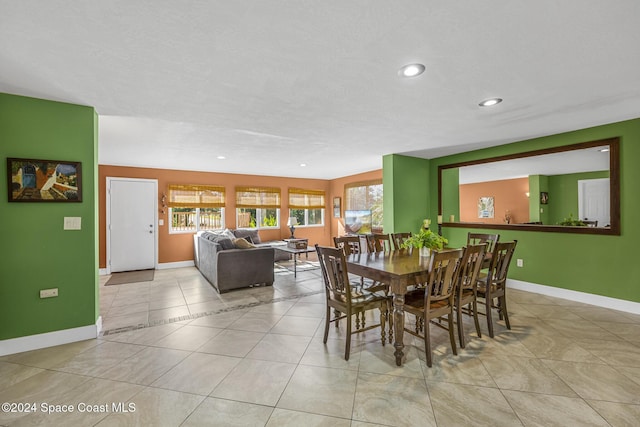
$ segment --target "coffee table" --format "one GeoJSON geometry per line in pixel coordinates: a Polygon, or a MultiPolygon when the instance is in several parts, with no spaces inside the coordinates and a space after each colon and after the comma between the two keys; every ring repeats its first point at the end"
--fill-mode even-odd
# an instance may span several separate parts
{"type": "Polygon", "coordinates": [[[278,250],[293,254],[294,266],[294,278],[297,277],[297,260],[300,254],[306,254],[308,260],[308,253],[315,252],[315,247],[310,247],[295,249],[297,248],[290,248],[286,246],[278,246],[277,248],[278,250]]]}

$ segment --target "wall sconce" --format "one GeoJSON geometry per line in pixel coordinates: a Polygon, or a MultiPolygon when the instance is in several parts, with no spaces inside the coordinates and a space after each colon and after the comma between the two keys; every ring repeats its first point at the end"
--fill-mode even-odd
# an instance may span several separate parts
{"type": "Polygon", "coordinates": [[[528,199],[530,196],[530,192],[526,192],[525,194],[528,199]]]}
{"type": "Polygon", "coordinates": [[[287,223],[287,227],[288,225],[291,233],[290,239],[294,239],[295,224],[296,225],[298,225],[298,222],[296,217],[289,217],[287,223]]]}
{"type": "Polygon", "coordinates": [[[161,213],[164,214],[166,213],[167,204],[166,203],[166,195],[167,194],[163,193],[161,199],[161,213]]]}

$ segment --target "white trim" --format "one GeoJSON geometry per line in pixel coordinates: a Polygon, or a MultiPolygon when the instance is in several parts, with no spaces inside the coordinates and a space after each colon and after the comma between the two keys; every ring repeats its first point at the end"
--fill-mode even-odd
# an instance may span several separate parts
{"type": "Polygon", "coordinates": [[[107,274],[107,269],[105,268],[100,268],[98,272],[99,276],[102,276],[110,274],[108,272],[107,274]]]}
{"type": "Polygon", "coordinates": [[[618,299],[599,295],[538,284],[511,279],[508,279],[507,284],[508,288],[521,290],[540,294],[569,300],[630,313],[636,314],[640,314],[640,303],[631,301],[618,299]]]}
{"type": "Polygon", "coordinates": [[[97,338],[102,328],[102,318],[100,315],[94,325],[90,325],[86,326],[68,329],[33,335],[9,339],[0,341],[0,356],[2,356],[34,350],[97,338]]]}
{"type": "Polygon", "coordinates": [[[195,266],[194,261],[192,260],[190,261],[182,261],[178,262],[162,263],[158,264],[157,267],[158,270],[171,269],[176,268],[191,267],[195,266]]]}

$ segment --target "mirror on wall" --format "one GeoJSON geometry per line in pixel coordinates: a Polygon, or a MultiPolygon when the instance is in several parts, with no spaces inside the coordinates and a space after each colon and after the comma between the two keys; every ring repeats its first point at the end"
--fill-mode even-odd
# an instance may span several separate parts
{"type": "Polygon", "coordinates": [[[439,199],[438,212],[447,227],[499,228],[591,234],[620,235],[619,143],[619,138],[607,139],[440,166],[438,170],[439,199]]]}

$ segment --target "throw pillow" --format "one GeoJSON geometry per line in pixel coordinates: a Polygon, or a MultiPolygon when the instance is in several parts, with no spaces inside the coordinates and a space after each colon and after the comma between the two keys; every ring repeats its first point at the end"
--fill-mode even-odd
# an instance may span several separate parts
{"type": "Polygon", "coordinates": [[[223,250],[233,249],[236,247],[235,246],[231,239],[228,238],[224,236],[218,236],[215,242],[219,244],[223,250]]]}
{"type": "Polygon", "coordinates": [[[255,248],[255,245],[254,245],[243,238],[235,238],[233,241],[234,246],[239,249],[244,249],[255,248]]]}
{"type": "Polygon", "coordinates": [[[257,244],[262,242],[261,241],[258,232],[258,230],[248,229],[237,229],[232,233],[237,237],[241,238],[245,238],[248,236],[250,237],[252,242],[257,244]]]}
{"type": "Polygon", "coordinates": [[[236,237],[232,231],[228,229],[226,229],[220,233],[220,235],[228,238],[232,240],[236,238],[236,237]]]}

